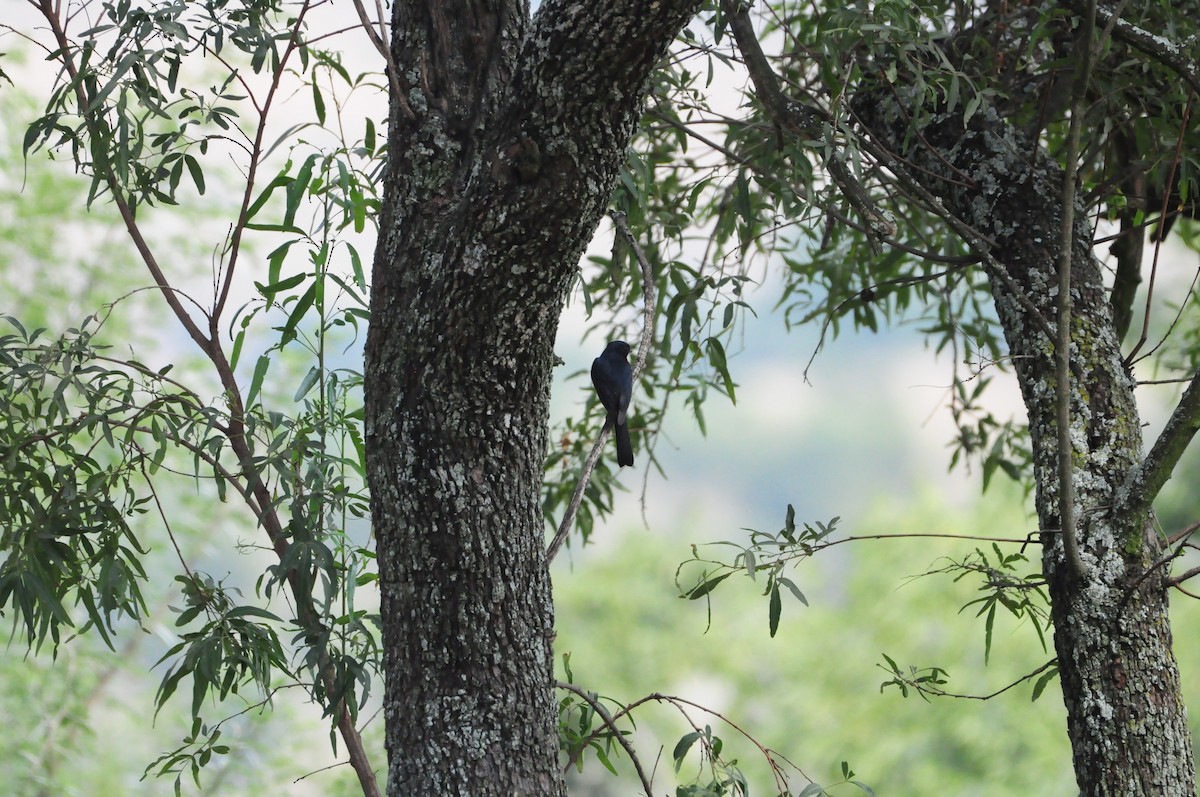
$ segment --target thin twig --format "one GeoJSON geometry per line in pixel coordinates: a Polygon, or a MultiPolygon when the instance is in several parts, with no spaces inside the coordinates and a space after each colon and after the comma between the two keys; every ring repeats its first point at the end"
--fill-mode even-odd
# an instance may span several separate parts
{"type": "Polygon", "coordinates": [[[284,52],[272,77],[270,86],[263,103],[251,148],[251,153],[246,175],[246,186],[242,196],[237,222],[234,226],[230,242],[228,258],[217,294],[214,298],[213,310],[209,315],[210,337],[214,348],[219,347],[220,319],[231,290],[235,271],[241,250],[242,239],[249,221],[249,210],[252,204],[257,172],[261,164],[263,139],[266,131],[268,114],[279,89],[288,60],[301,45],[300,33],[305,17],[311,6],[310,0],[305,0],[299,11],[291,29],[284,52]]]}
{"type": "Polygon", "coordinates": [[[382,7],[377,0],[376,5],[378,16],[379,31],[376,32],[363,5],[362,0],[353,0],[353,4],[360,20],[364,30],[372,44],[385,60],[387,73],[392,94],[398,106],[404,115],[410,120],[415,120],[415,115],[408,103],[400,85],[397,65],[389,44],[385,41],[386,31],[382,7]]]}
{"type": "MultiPolygon", "coordinates": [[[[653,797],[651,778],[647,776],[643,768],[635,750],[625,734],[616,726],[614,718],[598,699],[591,694],[571,683],[556,680],[555,687],[572,692],[589,704],[603,720],[605,726],[609,728],[616,739],[625,750],[630,759],[641,782],[646,796],[653,797]]],[[[571,755],[564,770],[568,769],[573,765],[592,738],[594,734],[571,755]]]]}
{"type": "Polygon", "coordinates": [[[946,697],[984,701],[994,698],[1031,679],[1052,667],[1057,665],[1057,659],[1052,659],[1038,668],[1007,685],[989,694],[983,695],[975,695],[954,693],[916,683],[905,678],[901,675],[878,665],[882,669],[892,675],[900,675],[900,680],[920,693],[932,695],[938,697],[946,697]]]}
{"type": "Polygon", "coordinates": [[[739,49],[742,53],[746,69],[767,114],[778,128],[825,144],[830,153],[824,160],[825,167],[852,206],[862,215],[871,231],[868,240],[873,249],[879,248],[882,239],[895,236],[898,227],[890,210],[878,208],[870,195],[846,165],[825,134],[825,125],[828,120],[815,108],[793,101],[784,95],[779,79],[771,67],[764,53],[748,13],[748,6],[740,0],[722,0],[721,5],[739,49]]]}

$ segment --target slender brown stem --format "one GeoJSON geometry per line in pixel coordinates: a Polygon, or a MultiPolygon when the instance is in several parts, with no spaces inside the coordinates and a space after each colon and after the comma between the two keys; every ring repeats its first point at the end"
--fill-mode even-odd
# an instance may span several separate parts
{"type": "MultiPolygon", "coordinates": [[[[107,185],[130,238],[168,305],[187,333],[203,352],[209,353],[214,341],[207,337],[184,307],[175,291],[171,286],[137,224],[134,213],[121,191],[120,185],[111,169],[104,169],[101,175],[107,185]]],[[[80,75],[72,53],[71,43],[67,36],[59,14],[59,8],[49,0],[40,0],[37,5],[48,24],[56,42],[61,62],[74,87],[74,93],[86,126],[94,137],[101,138],[98,118],[95,112],[88,113],[91,102],[91,98],[80,75]]]]}
{"type": "MultiPolygon", "coordinates": [[[[133,243],[169,307],[192,339],[209,358],[217,372],[229,405],[230,419],[225,431],[246,483],[242,491],[248,506],[258,519],[278,556],[283,559],[290,547],[270,489],[261,475],[245,432],[245,405],[232,368],[219,342],[218,320],[229,292],[250,204],[265,128],[265,116],[276,91],[288,57],[299,47],[299,32],[311,0],[305,0],[294,24],[287,48],[273,79],[272,87],[264,104],[254,145],[239,219],[234,229],[229,258],[220,292],[208,321],[209,332],[207,336],[183,306],[176,291],[171,286],[144,236],[112,170],[104,169],[100,175],[107,185],[133,243]]],[[[102,124],[95,112],[87,112],[92,101],[80,76],[58,8],[51,0],[36,0],[36,6],[45,18],[56,41],[62,64],[74,87],[75,97],[90,134],[98,140],[103,138],[102,124]]],[[[343,704],[339,706],[338,726],[366,797],[379,797],[379,791],[360,736],[343,704]]],[[[314,607],[296,572],[291,570],[286,577],[296,599],[301,624],[308,627],[316,623],[314,607]]],[[[328,688],[333,682],[327,670],[321,674],[328,688]]]]}
{"type": "Polygon", "coordinates": [[[242,239],[248,222],[249,209],[252,203],[256,177],[262,155],[262,146],[267,124],[267,117],[285,72],[287,62],[300,45],[300,33],[305,17],[311,6],[310,0],[305,0],[293,24],[287,45],[272,76],[271,84],[260,111],[259,120],[252,145],[246,176],[246,184],[238,217],[231,236],[228,259],[219,291],[209,318],[209,333],[214,344],[218,341],[220,320],[232,286],[235,271],[241,250],[242,239]]]}
{"type": "MultiPolygon", "coordinates": [[[[602,719],[604,726],[612,732],[613,736],[624,749],[629,757],[642,784],[646,797],[653,797],[652,782],[645,772],[633,746],[627,737],[616,725],[613,716],[596,697],[573,684],[567,682],[557,681],[555,687],[574,693],[590,705],[602,719]]],[[[586,747],[586,742],[580,745],[579,749],[572,753],[563,771],[570,768],[576,761],[586,747]]]]}
{"type": "MultiPolygon", "coordinates": [[[[992,699],[1031,679],[1058,664],[1057,659],[1052,659],[1039,667],[1001,688],[991,693],[983,695],[978,695],[955,693],[950,692],[916,682],[900,676],[900,680],[918,692],[935,696],[984,701],[992,699]]],[[[897,675],[890,670],[884,668],[886,672],[897,675]]]]}

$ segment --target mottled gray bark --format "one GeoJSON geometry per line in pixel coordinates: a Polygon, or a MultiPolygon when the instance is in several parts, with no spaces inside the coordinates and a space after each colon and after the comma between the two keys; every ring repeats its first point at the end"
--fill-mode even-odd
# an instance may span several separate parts
{"type": "Polygon", "coordinates": [[[1059,527],[1055,395],[1054,342],[1045,334],[1055,328],[1056,262],[1062,211],[1059,201],[1062,173],[1060,166],[991,110],[981,110],[964,128],[961,111],[933,114],[917,136],[904,137],[916,108],[899,106],[915,97],[904,90],[860,95],[857,107],[874,136],[907,162],[894,162],[894,169],[940,199],[947,210],[988,241],[993,259],[985,264],[1029,417],[1037,488],[1036,504],[1044,547],[1043,567],[1050,589],[1056,648],[1080,793],[1090,796],[1195,795],[1192,749],[1171,641],[1163,567],[1146,572],[1162,555],[1162,543],[1148,528],[1146,503],[1125,501],[1123,488],[1142,462],[1142,441],[1131,376],[1125,370],[1099,265],[1093,254],[1087,216],[1077,208],[1072,269],[1071,431],[1078,541],[1085,572],[1077,579],[1066,565],[1059,527]]]}
{"type": "Polygon", "coordinates": [[[699,1],[546,2],[532,21],[524,1],[395,2],[392,46],[401,96],[392,96],[388,168],[374,272],[365,367],[367,458],[383,596],[389,793],[393,795],[537,795],[562,793],[552,682],[553,617],[539,499],[556,326],[568,286],[608,199],[638,117],[648,75],[699,1]]]}

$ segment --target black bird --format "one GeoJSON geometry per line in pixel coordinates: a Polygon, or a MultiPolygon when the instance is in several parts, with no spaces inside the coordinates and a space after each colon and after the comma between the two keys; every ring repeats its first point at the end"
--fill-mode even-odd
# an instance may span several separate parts
{"type": "Polygon", "coordinates": [[[634,460],[627,421],[627,413],[632,391],[632,371],[627,359],[630,352],[630,346],[625,341],[617,340],[609,343],[602,354],[593,361],[591,372],[592,381],[600,401],[607,411],[605,427],[614,426],[619,467],[633,466],[634,460]]]}

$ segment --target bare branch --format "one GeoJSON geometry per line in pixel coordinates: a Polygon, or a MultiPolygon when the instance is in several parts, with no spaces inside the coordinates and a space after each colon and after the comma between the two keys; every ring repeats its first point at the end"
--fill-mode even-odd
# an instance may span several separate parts
{"type": "Polygon", "coordinates": [[[896,676],[907,685],[923,695],[985,701],[996,697],[1027,681],[1057,665],[1057,659],[1051,659],[1039,667],[1005,686],[991,693],[983,695],[962,694],[950,692],[905,678],[901,675],[879,665],[884,671],[896,676]]]}
{"type": "Polygon", "coordinates": [[[379,15],[379,32],[375,30],[363,5],[362,0],[352,0],[364,31],[372,44],[385,60],[391,92],[403,114],[410,120],[415,119],[415,115],[406,100],[399,81],[397,67],[394,56],[389,45],[385,40],[386,32],[386,26],[383,17],[383,10],[378,1],[376,0],[377,11],[379,15]]]}

